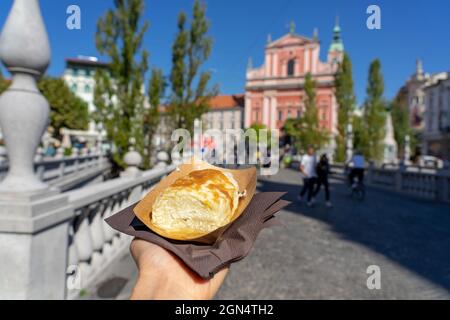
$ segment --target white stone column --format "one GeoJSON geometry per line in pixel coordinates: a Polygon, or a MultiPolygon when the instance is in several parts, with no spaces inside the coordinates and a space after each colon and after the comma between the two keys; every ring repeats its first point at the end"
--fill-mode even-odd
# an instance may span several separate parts
{"type": "Polygon", "coordinates": [[[268,96],[264,96],[263,100],[262,123],[263,124],[268,126],[270,125],[269,121],[269,117],[270,113],[269,114],[270,104],[270,99],[268,96]]]}
{"type": "Polygon", "coordinates": [[[310,70],[310,63],[309,54],[309,50],[306,49],[303,51],[304,55],[304,72],[305,74],[309,72],[310,70]]]}
{"type": "Polygon", "coordinates": [[[270,126],[267,127],[270,129],[276,129],[277,125],[278,116],[277,107],[277,100],[276,96],[272,96],[271,98],[270,107],[271,117],[270,126]]]}
{"type": "Polygon", "coordinates": [[[300,59],[296,59],[295,62],[294,70],[294,74],[295,76],[299,76],[301,72],[299,71],[301,70],[300,67],[300,59]]]}
{"type": "Polygon", "coordinates": [[[12,75],[12,85],[0,97],[0,121],[9,157],[9,169],[7,177],[0,184],[0,256],[2,260],[0,264],[0,299],[61,299],[65,298],[68,243],[68,221],[73,215],[73,209],[69,206],[67,197],[49,189],[34,173],[33,162],[36,150],[49,120],[49,105],[37,88],[36,79],[44,73],[50,61],[50,49],[46,32],[37,0],[15,0],[0,36],[0,59],[12,75]]]}
{"type": "Polygon", "coordinates": [[[271,60],[271,55],[270,53],[266,53],[265,64],[265,75],[266,77],[270,77],[271,75],[271,64],[272,58],[271,60]]]}
{"type": "Polygon", "coordinates": [[[312,60],[312,73],[315,74],[317,73],[317,68],[319,57],[319,47],[317,46],[313,49],[312,60]]]}
{"type": "Polygon", "coordinates": [[[272,70],[273,76],[277,77],[279,76],[278,71],[278,55],[279,54],[275,53],[273,55],[273,65],[272,70]]]}
{"type": "Polygon", "coordinates": [[[246,94],[245,99],[245,117],[244,121],[245,125],[245,128],[249,128],[251,125],[252,120],[251,118],[252,114],[252,110],[251,99],[249,95],[250,94],[246,94]]]}

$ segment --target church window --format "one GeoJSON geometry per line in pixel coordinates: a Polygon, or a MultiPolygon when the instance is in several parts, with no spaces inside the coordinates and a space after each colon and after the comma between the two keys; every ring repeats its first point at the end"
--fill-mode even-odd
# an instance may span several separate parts
{"type": "Polygon", "coordinates": [[[71,90],[72,92],[76,93],[78,88],[77,89],[77,85],[75,82],[73,85],[72,83],[71,90]]]}
{"type": "Polygon", "coordinates": [[[84,90],[85,92],[86,93],[91,93],[91,88],[88,84],[86,85],[85,86],[84,90]]]}
{"type": "Polygon", "coordinates": [[[294,76],[295,68],[295,59],[290,59],[287,64],[287,75],[290,76],[294,76]]]}
{"type": "Polygon", "coordinates": [[[282,112],[283,111],[278,111],[278,121],[282,121],[282,114],[283,116],[282,112]]]}

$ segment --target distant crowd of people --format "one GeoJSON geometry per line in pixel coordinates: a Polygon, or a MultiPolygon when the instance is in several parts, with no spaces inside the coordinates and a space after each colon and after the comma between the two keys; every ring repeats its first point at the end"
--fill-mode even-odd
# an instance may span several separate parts
{"type": "MultiPolygon", "coordinates": [[[[326,207],[333,207],[330,198],[329,176],[331,172],[329,160],[327,154],[322,154],[317,162],[315,151],[313,146],[308,146],[306,154],[302,156],[300,167],[300,171],[303,177],[303,186],[298,197],[299,201],[303,202],[306,195],[306,202],[309,207],[313,205],[318,194],[323,186],[325,193],[326,207]]],[[[364,156],[359,152],[357,150],[350,160],[346,164],[346,168],[349,172],[348,177],[350,186],[353,187],[358,183],[363,183],[365,166],[365,161],[364,156]]]]}

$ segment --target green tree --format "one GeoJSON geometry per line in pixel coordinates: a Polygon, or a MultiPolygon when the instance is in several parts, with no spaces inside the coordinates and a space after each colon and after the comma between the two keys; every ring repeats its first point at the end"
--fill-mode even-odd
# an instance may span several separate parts
{"type": "Polygon", "coordinates": [[[97,24],[96,45],[99,52],[110,58],[109,70],[98,70],[95,75],[96,85],[94,96],[95,104],[98,111],[95,119],[103,124],[106,130],[108,139],[113,142],[114,147],[113,159],[119,166],[124,167],[123,157],[128,150],[133,139],[136,143],[136,149],[142,154],[144,141],[143,134],[143,121],[142,116],[145,106],[144,78],[148,68],[148,51],[142,48],[144,35],[148,28],[148,21],[141,22],[144,11],[144,0],[114,0],[114,9],[109,9],[97,24]]]}
{"type": "Polygon", "coordinates": [[[364,152],[366,148],[367,142],[366,132],[364,120],[364,117],[358,116],[353,116],[352,118],[353,132],[353,149],[356,151],[364,152]]]}
{"type": "Polygon", "coordinates": [[[148,168],[152,165],[151,160],[154,153],[153,142],[154,136],[157,130],[159,124],[160,118],[159,109],[160,105],[160,101],[164,94],[165,86],[165,81],[163,73],[160,69],[154,68],[151,73],[151,77],[149,81],[148,92],[149,99],[150,105],[144,112],[143,117],[143,134],[145,141],[144,141],[146,152],[146,156],[144,159],[144,167],[148,168]]]}
{"type": "Polygon", "coordinates": [[[43,77],[38,83],[38,88],[47,99],[51,109],[50,112],[50,124],[54,129],[54,133],[56,137],[60,137],[59,133],[61,128],[84,130],[88,129],[89,118],[88,107],[87,103],[73,93],[65,82],[65,81],[59,78],[43,77]]]}
{"type": "Polygon", "coordinates": [[[405,137],[409,134],[410,140],[410,148],[413,153],[417,144],[417,140],[414,132],[410,125],[408,109],[406,98],[402,94],[398,94],[390,103],[390,108],[392,117],[394,132],[394,136],[398,146],[398,154],[399,158],[402,158],[404,154],[405,144],[405,137]]]}
{"type": "Polygon", "coordinates": [[[363,147],[364,147],[363,151],[367,159],[378,161],[382,159],[384,147],[383,142],[385,135],[386,101],[383,99],[384,85],[384,81],[381,69],[381,62],[376,58],[370,65],[369,69],[368,84],[366,92],[367,92],[367,97],[364,106],[364,111],[365,139],[363,147]]]}
{"type": "Polygon", "coordinates": [[[194,2],[192,18],[189,30],[186,25],[187,21],[186,13],[182,12],[179,14],[177,23],[178,31],[172,47],[172,67],[170,78],[172,93],[168,110],[169,114],[175,127],[187,129],[192,133],[193,129],[194,120],[199,117],[209,109],[209,101],[211,97],[217,94],[217,87],[211,88],[208,87],[212,74],[208,71],[201,71],[201,67],[210,55],[212,47],[212,38],[207,35],[209,28],[209,23],[206,17],[206,6],[198,0],[194,2]]]}
{"type": "Polygon", "coordinates": [[[267,147],[269,147],[271,146],[272,138],[271,132],[267,127],[266,125],[258,123],[255,123],[250,126],[250,129],[252,129],[256,131],[256,141],[250,141],[254,143],[259,143],[260,141],[265,139],[267,142],[267,147]],[[267,133],[264,134],[264,139],[262,139],[263,136],[263,132],[260,130],[267,130],[267,133]]]}
{"type": "Polygon", "coordinates": [[[339,67],[338,71],[335,78],[335,87],[336,89],[335,94],[338,106],[338,119],[336,141],[337,146],[335,152],[335,161],[340,162],[344,162],[346,159],[346,146],[347,130],[348,124],[352,122],[352,116],[356,102],[356,99],[354,91],[354,85],[352,75],[352,65],[349,57],[345,52],[343,60],[339,67]]]}
{"type": "Polygon", "coordinates": [[[306,150],[308,145],[313,145],[317,148],[321,147],[328,141],[328,135],[326,131],[319,126],[318,116],[318,112],[316,104],[315,82],[312,78],[311,74],[308,73],[305,78],[305,83],[304,87],[305,93],[304,112],[300,118],[292,119],[288,119],[284,125],[284,129],[287,134],[294,138],[295,143],[297,150],[306,150]]]}
{"type": "MultiPolygon", "coordinates": [[[[62,79],[49,77],[44,77],[39,80],[38,84],[38,88],[48,101],[50,106],[50,126],[54,128],[54,134],[56,138],[60,138],[60,129],[64,128],[82,130],[86,130],[88,127],[89,119],[88,106],[86,102],[85,102],[74,94],[62,79]]],[[[10,82],[4,78],[0,69],[0,94],[6,90],[10,84],[10,82]]]]}

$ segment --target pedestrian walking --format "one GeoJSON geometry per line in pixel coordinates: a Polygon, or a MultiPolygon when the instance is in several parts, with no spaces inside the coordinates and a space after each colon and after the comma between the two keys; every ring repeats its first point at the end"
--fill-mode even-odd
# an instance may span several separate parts
{"type": "Polygon", "coordinates": [[[326,206],[328,207],[332,207],[330,200],[329,182],[328,178],[330,171],[330,167],[328,158],[326,154],[323,154],[320,158],[319,163],[318,161],[316,169],[317,175],[317,182],[313,197],[314,196],[316,199],[318,192],[319,194],[322,184],[325,190],[325,194],[326,206]]]}
{"type": "Polygon", "coordinates": [[[303,187],[299,195],[299,200],[302,201],[307,192],[307,205],[312,206],[314,202],[313,194],[316,181],[316,165],[317,163],[315,153],[313,146],[308,146],[307,153],[302,158],[300,166],[300,171],[303,175],[303,187]]]}

